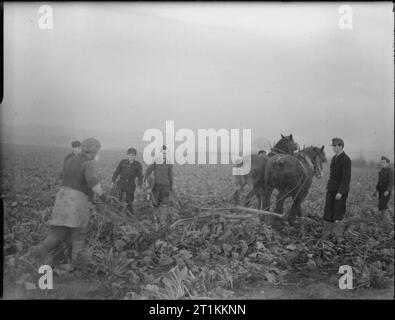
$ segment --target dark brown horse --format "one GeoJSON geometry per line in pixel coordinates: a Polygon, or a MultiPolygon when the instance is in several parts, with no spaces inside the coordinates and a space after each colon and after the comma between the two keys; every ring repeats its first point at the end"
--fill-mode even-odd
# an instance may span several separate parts
{"type": "MultiPolygon", "coordinates": [[[[258,202],[258,208],[261,209],[262,205],[263,187],[266,164],[269,158],[277,154],[288,154],[292,155],[298,148],[298,144],[294,142],[293,135],[285,136],[281,134],[281,139],[277,142],[268,155],[263,154],[257,155],[251,155],[251,168],[250,172],[246,175],[236,175],[235,177],[237,189],[233,196],[234,201],[238,206],[240,194],[246,185],[249,185],[251,190],[247,195],[245,201],[245,205],[247,206],[254,195],[256,195],[258,202]]],[[[244,164],[242,162],[235,167],[240,167],[244,164]]]]}
{"type": "Polygon", "coordinates": [[[293,197],[293,203],[287,217],[290,223],[293,223],[296,217],[302,215],[301,204],[307,195],[312,183],[313,176],[320,180],[322,172],[322,163],[326,162],[326,158],[323,145],[321,148],[311,146],[293,154],[295,155],[275,155],[269,158],[266,164],[264,184],[263,208],[267,211],[270,207],[270,200],[273,190],[277,189],[279,192],[276,197],[276,203],[275,212],[282,214],[284,202],[289,197],[293,197]]]}

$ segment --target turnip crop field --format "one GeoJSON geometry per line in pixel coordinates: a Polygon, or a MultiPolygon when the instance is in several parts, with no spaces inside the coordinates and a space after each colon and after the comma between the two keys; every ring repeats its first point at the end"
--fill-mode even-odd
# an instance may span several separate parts
{"type": "MultiPolygon", "coordinates": [[[[218,208],[233,207],[232,196],[236,189],[229,165],[174,165],[176,203],[162,210],[158,220],[154,220],[154,210],[143,194],[136,194],[135,214],[128,223],[114,218],[119,208],[110,204],[101,213],[94,211],[89,225],[88,252],[94,264],[87,270],[68,272],[63,268],[65,261],[54,267],[54,290],[40,290],[37,286],[39,276],[37,266],[27,264],[19,258],[33,245],[45,238],[48,228],[47,223],[61,182],[59,176],[63,159],[70,150],[52,147],[12,146],[8,145],[1,148],[1,190],[4,203],[4,299],[72,298],[83,299],[282,299],[341,298],[351,299],[366,298],[393,298],[394,253],[393,226],[386,225],[377,210],[376,200],[373,196],[378,168],[353,166],[351,188],[347,204],[345,242],[338,245],[321,239],[321,226],[328,170],[326,166],[322,180],[315,180],[303,205],[304,217],[298,223],[303,223],[304,233],[300,234],[300,228],[284,225],[278,229],[266,224],[251,213],[218,211],[218,208]],[[353,270],[353,290],[340,290],[338,284],[340,265],[350,265],[353,270]],[[192,219],[173,228],[171,224],[181,219],[203,215],[209,216],[203,219],[192,219]],[[236,216],[231,220],[219,213],[236,216]]],[[[115,167],[124,155],[122,151],[103,150],[98,165],[103,184],[108,190],[115,167]]],[[[393,198],[389,204],[393,210],[393,198]]]]}

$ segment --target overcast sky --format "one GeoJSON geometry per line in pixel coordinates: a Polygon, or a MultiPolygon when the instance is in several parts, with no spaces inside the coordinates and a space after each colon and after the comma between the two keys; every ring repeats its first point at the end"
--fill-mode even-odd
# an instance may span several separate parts
{"type": "Polygon", "coordinates": [[[110,131],[125,130],[142,132],[149,128],[164,128],[165,120],[174,120],[176,128],[217,128],[251,128],[254,137],[267,137],[271,142],[282,134],[292,133],[300,144],[329,144],[332,137],[341,136],[350,150],[368,150],[383,152],[393,149],[394,112],[393,105],[393,22],[392,3],[351,4],[353,11],[353,30],[339,29],[339,4],[280,3],[276,4],[242,3],[199,4],[143,3],[50,3],[54,11],[53,30],[41,30],[38,25],[40,3],[8,3],[4,5],[5,27],[4,33],[5,59],[5,94],[2,107],[2,124],[15,125],[50,125],[110,131]]]}

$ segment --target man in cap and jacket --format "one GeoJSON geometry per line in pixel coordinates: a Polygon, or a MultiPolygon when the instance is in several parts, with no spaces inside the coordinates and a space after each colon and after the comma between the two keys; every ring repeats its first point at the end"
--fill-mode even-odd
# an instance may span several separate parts
{"type": "Polygon", "coordinates": [[[374,194],[375,196],[379,195],[378,208],[383,217],[390,223],[392,224],[392,220],[389,208],[388,207],[388,203],[390,199],[392,190],[394,183],[394,174],[393,170],[389,167],[390,159],[382,155],[380,164],[381,168],[378,175],[378,181],[376,185],[376,191],[374,194]]]}
{"type": "Polygon", "coordinates": [[[72,157],[77,155],[81,153],[81,145],[80,141],[73,141],[71,144],[72,148],[72,152],[69,154],[64,158],[64,162],[71,158],[72,157]]]}
{"type": "MultiPolygon", "coordinates": [[[[69,159],[81,153],[81,145],[80,141],[73,141],[71,144],[72,148],[72,152],[65,157],[63,163],[63,168],[65,163],[68,159],[69,159]]],[[[60,178],[63,179],[62,172],[60,174],[60,178]]]]}
{"type": "Polygon", "coordinates": [[[162,157],[149,166],[146,171],[144,177],[144,181],[146,184],[151,175],[153,172],[154,178],[154,185],[152,191],[154,204],[158,207],[161,204],[167,204],[169,200],[170,194],[173,190],[173,164],[167,162],[166,155],[167,149],[165,145],[161,147],[162,157]]]}
{"type": "Polygon", "coordinates": [[[127,159],[121,160],[116,169],[113,175],[112,180],[113,186],[117,180],[119,175],[119,180],[117,184],[117,188],[119,193],[119,198],[121,202],[126,197],[127,209],[132,215],[133,211],[133,207],[134,195],[136,188],[136,177],[138,180],[138,187],[141,188],[143,181],[143,171],[141,163],[135,159],[138,151],[134,148],[129,148],[127,151],[127,159]]]}
{"type": "Polygon", "coordinates": [[[346,210],[346,202],[350,188],[351,174],[351,160],[348,155],[344,151],[344,141],[339,138],[332,138],[332,145],[335,155],[332,159],[330,166],[330,176],[327,185],[327,189],[324,213],[323,234],[324,238],[330,237],[334,231],[337,241],[342,241],[343,237],[343,225],[342,221],[344,218],[346,210]]]}
{"type": "Polygon", "coordinates": [[[95,160],[101,147],[100,142],[94,138],[88,138],[81,143],[81,153],[67,160],[64,165],[63,174],[62,185],[57,195],[50,222],[50,230],[48,235],[44,241],[38,245],[33,247],[30,252],[31,256],[40,261],[46,258],[58,245],[71,239],[72,247],[72,264],[76,266],[87,264],[89,261],[85,247],[85,241],[87,233],[87,228],[90,217],[90,207],[89,203],[92,199],[95,193],[104,201],[108,198],[103,191],[99,180],[95,166],[95,160]]]}

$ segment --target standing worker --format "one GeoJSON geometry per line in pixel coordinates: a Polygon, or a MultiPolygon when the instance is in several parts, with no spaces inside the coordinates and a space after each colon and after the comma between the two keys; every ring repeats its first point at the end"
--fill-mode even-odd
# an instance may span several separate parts
{"type": "MultiPolygon", "coordinates": [[[[64,168],[65,162],[69,159],[81,153],[81,145],[80,141],[73,141],[71,144],[72,148],[72,152],[65,157],[63,163],[63,167],[62,171],[64,168]]],[[[61,172],[60,175],[60,179],[63,179],[63,172],[61,172]]]]}
{"type": "Polygon", "coordinates": [[[71,158],[72,157],[77,155],[81,153],[81,145],[80,141],[73,141],[71,144],[72,148],[72,152],[69,154],[64,158],[64,162],[71,158]]]}
{"type": "Polygon", "coordinates": [[[120,176],[117,186],[119,193],[119,200],[123,202],[123,198],[126,198],[127,208],[131,215],[133,213],[133,207],[134,195],[136,188],[136,183],[135,181],[138,177],[138,186],[139,190],[142,186],[143,180],[143,172],[142,165],[135,159],[138,151],[134,148],[129,148],[127,151],[127,159],[121,160],[116,169],[113,175],[112,180],[113,187],[119,175],[120,176]]]}
{"type": "Polygon", "coordinates": [[[393,170],[389,167],[390,159],[382,155],[380,163],[381,169],[378,176],[378,181],[376,185],[376,191],[373,196],[379,196],[378,208],[381,214],[388,222],[392,224],[392,220],[389,208],[388,207],[388,203],[390,199],[392,190],[394,183],[394,174],[393,170]]]}
{"type": "Polygon", "coordinates": [[[72,265],[77,266],[86,265],[89,261],[85,247],[85,241],[87,233],[87,228],[90,217],[90,208],[89,203],[92,199],[95,193],[104,201],[108,198],[103,191],[97,175],[97,171],[95,167],[95,160],[101,147],[100,142],[94,138],[88,138],[82,142],[81,149],[81,154],[75,156],[65,162],[62,185],[57,195],[50,222],[50,230],[48,235],[44,241],[38,245],[33,247],[30,253],[32,257],[40,261],[46,258],[48,254],[60,244],[65,241],[71,238],[72,248],[72,265]]]}
{"type": "Polygon", "coordinates": [[[348,155],[344,151],[344,141],[339,138],[332,138],[332,145],[335,155],[332,159],[330,166],[330,175],[328,181],[323,221],[323,237],[326,238],[330,236],[334,233],[337,241],[343,241],[343,225],[342,221],[344,218],[346,210],[346,202],[350,188],[351,174],[351,160],[348,155]]]}
{"type": "Polygon", "coordinates": [[[144,181],[146,183],[152,173],[154,174],[154,184],[152,192],[154,199],[155,206],[159,207],[159,205],[163,204],[167,204],[169,200],[170,194],[173,190],[173,164],[167,163],[166,156],[167,147],[164,144],[161,149],[162,157],[149,166],[145,172],[144,181]]]}

